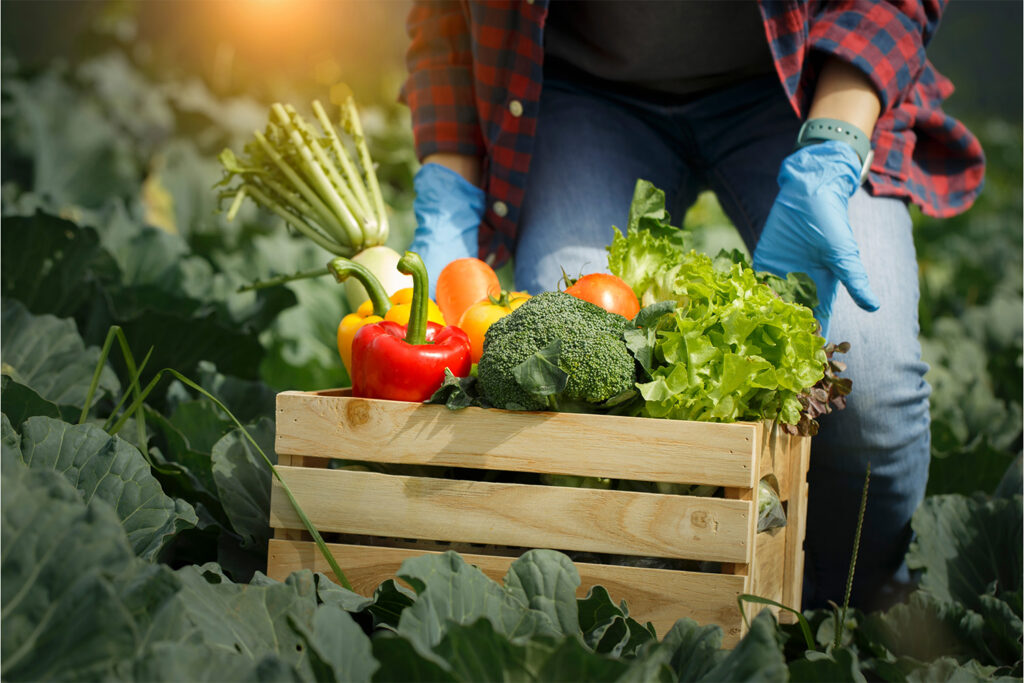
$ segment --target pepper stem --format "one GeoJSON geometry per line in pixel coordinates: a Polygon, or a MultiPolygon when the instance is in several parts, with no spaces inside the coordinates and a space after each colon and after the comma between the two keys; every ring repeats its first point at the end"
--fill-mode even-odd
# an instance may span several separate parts
{"type": "Polygon", "coordinates": [[[429,284],[427,271],[421,257],[416,252],[406,251],[400,260],[397,267],[400,273],[411,275],[413,279],[413,296],[405,340],[409,345],[421,345],[426,343],[426,334],[429,302],[428,293],[429,284]]]}
{"type": "Polygon", "coordinates": [[[391,303],[387,293],[383,286],[373,273],[364,266],[344,257],[337,257],[328,263],[327,268],[334,276],[338,283],[342,283],[350,277],[355,277],[366,290],[373,305],[373,315],[383,317],[391,307],[391,303]]]}

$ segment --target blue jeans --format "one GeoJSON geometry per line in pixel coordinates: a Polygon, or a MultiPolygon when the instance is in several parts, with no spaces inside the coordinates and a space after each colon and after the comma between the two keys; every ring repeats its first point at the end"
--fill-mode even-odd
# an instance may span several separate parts
{"type": "MultiPolygon", "coordinates": [[[[670,212],[679,223],[701,190],[711,188],[752,252],[777,192],[776,174],[783,158],[791,152],[800,125],[775,76],[751,81],[679,104],[659,105],[562,82],[546,81],[515,256],[516,287],[534,292],[555,288],[564,268],[567,273],[606,271],[612,224],[624,228],[636,178],[648,179],[666,192],[670,212]]],[[[903,558],[911,537],[909,521],[924,494],[930,457],[928,387],[918,341],[918,272],[908,209],[900,199],[872,197],[862,187],[850,201],[850,219],[872,287],[883,305],[875,314],[861,311],[842,288],[833,312],[829,341],[851,341],[851,351],[842,358],[854,386],[846,409],[822,418],[820,434],[814,438],[809,483],[804,608],[842,601],[866,466],[871,465],[870,489],[853,589],[853,604],[867,608],[884,604],[891,593],[910,584],[903,558]]]]}

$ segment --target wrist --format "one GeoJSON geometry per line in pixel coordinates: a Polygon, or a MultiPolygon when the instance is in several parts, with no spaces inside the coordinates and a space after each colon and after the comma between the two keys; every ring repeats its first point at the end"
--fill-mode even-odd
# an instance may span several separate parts
{"type": "Polygon", "coordinates": [[[873,159],[873,153],[868,135],[856,126],[846,121],[830,118],[816,118],[808,120],[801,126],[795,146],[796,151],[811,145],[828,142],[836,142],[850,147],[859,159],[859,184],[865,181],[873,159]]]}
{"type": "Polygon", "coordinates": [[[436,153],[426,156],[423,160],[422,165],[437,164],[457,174],[476,187],[480,187],[481,163],[480,159],[472,156],[452,153],[436,153]]]}

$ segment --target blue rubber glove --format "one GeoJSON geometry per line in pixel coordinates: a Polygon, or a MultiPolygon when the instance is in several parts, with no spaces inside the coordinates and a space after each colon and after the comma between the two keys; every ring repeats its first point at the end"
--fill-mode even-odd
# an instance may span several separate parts
{"type": "Polygon", "coordinates": [[[413,208],[417,223],[413,241],[408,249],[419,254],[426,265],[430,284],[430,297],[434,298],[437,278],[444,267],[453,260],[465,257],[476,257],[478,253],[478,229],[484,213],[485,196],[483,191],[470,183],[457,173],[439,164],[429,163],[421,167],[414,179],[415,198],[413,208]]]}
{"type": "Polygon", "coordinates": [[[880,304],[870,287],[849,222],[848,201],[858,188],[861,165],[857,153],[846,142],[828,141],[803,147],[784,159],[778,176],[779,192],[767,219],[753,257],[754,270],[768,271],[784,277],[789,272],[806,272],[816,284],[819,303],[814,312],[822,327],[822,335],[827,337],[832,307],[836,299],[838,282],[842,282],[858,306],[869,311],[877,310],[880,304]]]}

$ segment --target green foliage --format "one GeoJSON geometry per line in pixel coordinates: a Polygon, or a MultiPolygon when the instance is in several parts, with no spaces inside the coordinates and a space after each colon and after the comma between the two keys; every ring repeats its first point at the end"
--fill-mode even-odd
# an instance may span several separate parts
{"type": "Polygon", "coordinates": [[[929,480],[929,493],[992,492],[1006,468],[1021,449],[1022,347],[1024,310],[1022,306],[1022,262],[1021,239],[1022,191],[1021,126],[993,120],[972,127],[983,143],[988,161],[985,189],[974,207],[965,214],[943,221],[916,215],[915,238],[920,266],[921,297],[920,310],[924,360],[931,366],[926,378],[932,386],[932,463],[929,480]]]}

